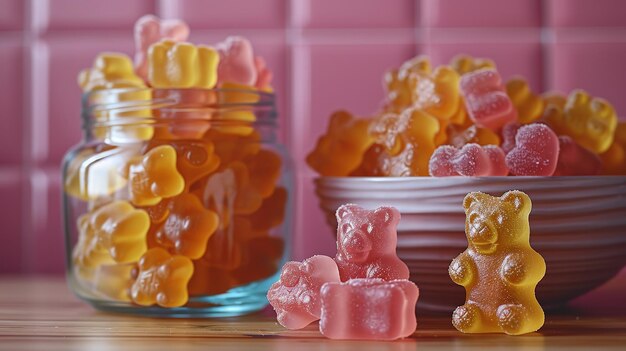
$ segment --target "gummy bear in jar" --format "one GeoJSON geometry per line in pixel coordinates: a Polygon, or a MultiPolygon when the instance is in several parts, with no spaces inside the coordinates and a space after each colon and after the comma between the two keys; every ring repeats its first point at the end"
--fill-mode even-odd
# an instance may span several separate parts
{"type": "Polygon", "coordinates": [[[267,303],[266,294],[271,284],[278,279],[280,268],[288,256],[293,198],[291,164],[285,149],[277,140],[277,119],[274,94],[240,86],[224,86],[219,89],[172,89],[128,88],[95,90],[83,96],[83,142],[68,152],[63,164],[64,212],[69,283],[76,294],[99,309],[148,315],[177,317],[238,315],[262,309],[267,303]]]}

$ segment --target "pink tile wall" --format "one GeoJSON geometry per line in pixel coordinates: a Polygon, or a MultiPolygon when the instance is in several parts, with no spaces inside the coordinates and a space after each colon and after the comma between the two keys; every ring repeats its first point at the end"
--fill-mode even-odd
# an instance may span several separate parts
{"type": "Polygon", "coordinates": [[[610,99],[622,116],[626,116],[626,70],[622,69],[626,54],[626,2],[619,0],[480,0],[474,1],[454,0],[134,0],[0,0],[0,100],[2,125],[0,133],[0,218],[4,245],[0,245],[0,273],[59,273],[63,271],[64,255],[61,221],[59,165],[65,150],[81,140],[79,116],[80,93],[75,81],[77,71],[90,65],[97,52],[105,50],[132,52],[132,23],[143,13],[153,13],[166,18],[184,18],[192,27],[191,41],[212,43],[232,33],[249,37],[274,71],[283,136],[292,152],[297,168],[298,202],[293,256],[303,258],[314,252],[332,254],[334,247],[331,229],[326,226],[315,197],[312,182],[315,175],[302,161],[325,128],[328,115],[336,109],[346,108],[359,115],[368,115],[376,110],[382,99],[381,77],[385,70],[416,54],[429,54],[437,65],[461,52],[494,58],[504,78],[519,74],[526,76],[535,90],[568,90],[582,86],[592,93],[610,99]]]}

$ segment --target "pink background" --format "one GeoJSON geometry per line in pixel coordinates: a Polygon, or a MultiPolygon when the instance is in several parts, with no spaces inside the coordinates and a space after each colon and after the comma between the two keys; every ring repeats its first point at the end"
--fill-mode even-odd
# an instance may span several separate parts
{"type": "Polygon", "coordinates": [[[107,50],[133,53],[132,24],[142,14],[153,13],[166,18],[182,18],[191,25],[191,41],[213,43],[230,34],[240,34],[249,37],[274,71],[282,124],[281,134],[291,151],[297,166],[298,200],[294,248],[294,256],[299,259],[314,253],[333,254],[334,242],[317,204],[311,180],[316,175],[304,165],[303,159],[325,128],[328,115],[336,109],[345,108],[362,115],[371,113],[379,106],[382,96],[381,78],[384,71],[419,53],[430,55],[436,65],[447,61],[458,52],[494,58],[505,79],[517,73],[525,75],[535,90],[556,90],[567,92],[577,86],[610,100],[622,116],[626,116],[626,15],[626,2],[618,0],[479,0],[475,1],[455,0],[207,0],[176,1],[172,0],[0,0],[0,170],[0,216],[2,240],[0,247],[0,273],[63,273],[65,255],[61,228],[59,167],[64,151],[81,140],[79,113],[80,92],[76,84],[76,76],[80,69],[90,66],[96,53],[107,50]]]}

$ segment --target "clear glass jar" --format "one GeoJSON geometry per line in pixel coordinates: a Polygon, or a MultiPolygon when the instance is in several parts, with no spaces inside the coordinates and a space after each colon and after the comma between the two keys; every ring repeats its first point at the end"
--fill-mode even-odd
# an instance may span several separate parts
{"type": "Polygon", "coordinates": [[[270,285],[278,279],[280,268],[289,255],[293,194],[291,162],[285,149],[277,140],[277,117],[273,94],[243,89],[112,89],[95,91],[84,95],[82,119],[85,137],[83,142],[68,152],[63,163],[64,212],[67,253],[67,274],[70,286],[79,297],[102,310],[173,317],[234,316],[259,310],[267,305],[266,293],[270,285]]]}

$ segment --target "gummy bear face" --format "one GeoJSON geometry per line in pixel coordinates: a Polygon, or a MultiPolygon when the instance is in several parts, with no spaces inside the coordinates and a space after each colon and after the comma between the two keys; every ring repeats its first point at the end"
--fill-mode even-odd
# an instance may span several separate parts
{"type": "Polygon", "coordinates": [[[530,200],[527,195],[518,191],[510,191],[498,198],[480,192],[470,193],[465,197],[464,204],[466,215],[466,235],[470,247],[480,254],[487,255],[494,253],[499,246],[510,245],[521,242],[528,242],[529,238],[528,215],[530,211],[530,200]],[[516,233],[516,237],[511,237],[511,233],[516,233]],[[518,229],[523,227],[525,230],[518,229]]]}
{"type": "Polygon", "coordinates": [[[337,212],[338,229],[337,238],[337,243],[338,255],[343,256],[344,259],[350,262],[359,263],[365,262],[379,253],[386,253],[391,250],[395,250],[395,232],[397,224],[399,221],[399,213],[395,208],[389,207],[380,207],[373,211],[366,210],[356,205],[344,205],[337,212]]]}

